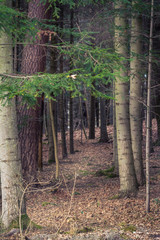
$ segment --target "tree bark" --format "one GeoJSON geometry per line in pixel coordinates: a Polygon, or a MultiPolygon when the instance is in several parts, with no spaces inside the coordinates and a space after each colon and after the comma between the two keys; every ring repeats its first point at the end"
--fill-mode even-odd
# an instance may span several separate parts
{"type": "MultiPolygon", "coordinates": [[[[116,110],[116,119],[117,135],[118,157],[119,166],[120,186],[120,192],[123,194],[127,194],[130,192],[135,192],[137,189],[137,184],[134,166],[132,149],[131,144],[130,124],[129,115],[129,98],[128,100],[129,89],[128,82],[123,78],[126,78],[128,74],[127,70],[126,61],[124,64],[124,68],[121,68],[121,72],[119,77],[116,77],[115,86],[116,110]]],[[[128,52],[127,45],[127,36],[125,32],[127,28],[126,20],[124,15],[116,15],[115,20],[115,50],[119,55],[124,57],[127,61],[128,52]],[[123,32],[119,29],[124,29],[123,32]]],[[[125,9],[125,5],[120,0],[115,7],[116,10],[125,9]]]]}
{"type": "MultiPolygon", "coordinates": [[[[0,102],[0,159],[1,179],[2,201],[2,223],[6,229],[9,226],[12,220],[19,216],[19,212],[25,213],[25,205],[20,206],[20,202],[25,202],[21,200],[22,196],[22,190],[23,188],[22,183],[21,164],[19,144],[18,140],[17,121],[16,114],[15,99],[13,99],[9,105],[2,106],[2,102],[0,102]]],[[[0,73],[5,73],[10,74],[13,72],[12,55],[13,57],[12,48],[12,42],[6,34],[1,32],[0,43],[0,53],[1,57],[0,66],[0,73]]]]}
{"type": "MultiPolygon", "coordinates": [[[[142,22],[141,17],[136,14],[132,13],[131,32],[131,38],[130,49],[131,53],[130,72],[131,72],[130,79],[130,117],[131,133],[132,147],[134,162],[135,169],[138,182],[139,185],[143,185],[144,183],[143,161],[142,156],[142,124],[141,119],[142,115],[141,113],[142,109],[142,105],[140,102],[142,95],[141,89],[142,85],[142,81],[141,70],[142,67],[140,58],[142,53],[142,44],[141,40],[142,26],[142,22]]],[[[133,2],[133,7],[135,3],[136,2],[133,2]]]]}
{"type": "MultiPolygon", "coordinates": [[[[52,110],[53,113],[53,103],[51,99],[50,102],[51,101],[50,105],[51,103],[51,110],[50,109],[49,102],[48,100],[47,103],[47,120],[48,136],[48,145],[49,147],[48,152],[49,150],[48,155],[48,163],[56,162],[55,161],[54,145],[53,138],[52,128],[51,119],[50,112],[52,110]]],[[[55,123],[54,124],[55,126],[55,123]]]]}
{"type": "MultiPolygon", "coordinates": [[[[35,178],[38,165],[38,140],[41,135],[40,131],[42,123],[41,112],[42,98],[37,99],[37,104],[34,109],[30,108],[28,109],[26,105],[21,105],[21,99],[18,100],[17,112],[18,112],[19,136],[21,148],[21,157],[24,177],[25,175],[30,181],[35,178]]],[[[21,72],[25,74],[33,74],[39,72],[45,72],[46,51],[45,47],[40,46],[39,43],[45,43],[47,39],[43,34],[39,40],[38,36],[34,45],[27,45],[24,47],[22,57],[21,72]]],[[[39,20],[49,18],[50,14],[46,11],[48,4],[45,5],[39,2],[41,0],[29,1],[28,14],[29,19],[35,18],[39,20]]]]}

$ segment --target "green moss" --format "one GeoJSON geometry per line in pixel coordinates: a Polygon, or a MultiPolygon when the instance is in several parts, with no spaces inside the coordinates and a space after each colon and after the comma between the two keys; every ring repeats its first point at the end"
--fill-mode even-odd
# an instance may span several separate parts
{"type": "MultiPolygon", "coordinates": [[[[27,214],[23,214],[25,215],[21,215],[21,224],[22,230],[24,230],[28,228],[29,225],[31,229],[41,229],[42,227],[38,225],[31,221],[27,214]]],[[[19,218],[18,216],[15,220],[14,219],[10,225],[9,229],[18,228],[19,228],[19,218]]]]}
{"type": "Polygon", "coordinates": [[[98,177],[103,176],[106,176],[108,178],[113,178],[118,176],[114,173],[114,166],[108,169],[103,170],[99,170],[94,174],[98,177]]]}

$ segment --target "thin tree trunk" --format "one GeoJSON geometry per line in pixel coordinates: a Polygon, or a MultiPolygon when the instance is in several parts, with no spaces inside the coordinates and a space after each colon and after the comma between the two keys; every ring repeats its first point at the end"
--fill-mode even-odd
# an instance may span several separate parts
{"type": "Polygon", "coordinates": [[[54,122],[54,118],[52,108],[52,102],[53,101],[49,100],[49,104],[50,116],[51,120],[52,132],[53,136],[54,148],[55,159],[56,165],[56,173],[55,178],[58,179],[59,177],[59,163],[57,151],[57,146],[56,135],[54,122]]]}
{"type": "MultiPolygon", "coordinates": [[[[115,99],[113,102],[113,153],[114,167],[115,169],[114,170],[117,176],[119,175],[119,171],[118,160],[118,156],[117,141],[117,136],[116,121],[116,112],[115,99]]],[[[113,83],[113,97],[115,97],[115,83],[113,83]]]]}
{"type": "MultiPolygon", "coordinates": [[[[130,120],[131,130],[132,148],[136,175],[139,185],[143,185],[144,183],[143,161],[142,156],[142,137],[141,116],[142,105],[140,102],[142,95],[141,89],[142,85],[142,81],[141,70],[142,66],[141,65],[140,57],[142,53],[142,45],[141,38],[142,26],[142,22],[141,17],[136,14],[133,13],[132,17],[131,28],[131,38],[130,49],[131,53],[130,72],[131,72],[130,79],[130,120]]],[[[135,0],[135,2],[132,3],[133,7],[136,2],[135,0]]]]}
{"type": "MultiPolygon", "coordinates": [[[[50,113],[50,108],[49,101],[47,101],[47,119],[48,135],[48,145],[49,147],[48,152],[49,150],[48,155],[48,163],[56,162],[55,161],[54,145],[53,138],[52,127],[50,113]]],[[[52,111],[53,113],[53,104],[51,99],[50,102],[51,101],[52,111]]]]}
{"type": "MultiPolygon", "coordinates": [[[[116,77],[115,86],[116,110],[116,119],[117,135],[118,157],[119,165],[120,187],[120,192],[125,195],[131,192],[135,192],[137,189],[137,184],[134,166],[132,149],[131,144],[130,122],[129,117],[129,98],[128,100],[129,89],[128,82],[123,80],[128,74],[126,62],[124,64],[124,68],[121,69],[120,77],[116,77]]],[[[128,55],[127,42],[128,41],[126,32],[127,26],[125,16],[120,15],[115,17],[115,51],[126,59],[128,55]],[[121,32],[122,27],[124,30],[122,34],[122,30],[121,32]]],[[[116,10],[125,9],[126,6],[123,2],[119,1],[116,6],[115,5],[116,10]]]]}
{"type": "Polygon", "coordinates": [[[101,98],[100,101],[100,118],[101,122],[100,129],[100,142],[108,142],[107,126],[106,121],[106,114],[105,103],[105,99],[101,98]]]}
{"type": "Polygon", "coordinates": [[[91,95],[90,98],[90,117],[89,132],[89,139],[95,139],[95,97],[91,95]]]}
{"type": "Polygon", "coordinates": [[[152,54],[151,54],[153,43],[152,37],[153,35],[153,14],[154,0],[152,0],[151,3],[151,13],[150,28],[150,32],[149,49],[149,54],[148,71],[148,82],[147,99],[147,112],[146,135],[146,211],[147,213],[150,212],[150,116],[151,98],[151,81],[152,63],[152,54]]]}
{"type": "Polygon", "coordinates": [[[40,125],[39,123],[40,127],[40,131],[38,141],[38,170],[41,171],[42,171],[43,167],[43,158],[42,154],[43,156],[42,152],[43,144],[42,140],[43,136],[43,122],[44,106],[44,94],[42,94],[42,102],[41,106],[40,119],[40,125]]]}
{"type": "MultiPolygon", "coordinates": [[[[70,117],[69,115],[70,123],[69,121],[70,126],[69,124],[70,128],[69,128],[70,130],[70,154],[74,154],[74,138],[73,133],[74,135],[73,126],[73,102],[72,93],[70,93],[69,98],[69,104],[70,108],[69,111],[70,117]]],[[[74,19],[74,13],[73,9],[71,9],[70,16],[70,27],[71,31],[73,30],[74,24],[73,25],[74,19]]],[[[70,37],[70,44],[73,44],[74,40],[73,35],[71,32],[70,37]]],[[[70,61],[70,65],[72,62],[73,61],[70,61]]],[[[72,68],[71,66],[70,69],[72,68]]]]}
{"type": "MultiPolygon", "coordinates": [[[[61,126],[61,132],[62,148],[62,156],[63,158],[67,157],[67,152],[66,139],[65,122],[64,105],[64,92],[62,92],[62,94],[60,96],[60,110],[61,126]]],[[[60,18],[61,21],[60,24],[61,29],[63,29],[63,7],[61,7],[60,18]]],[[[60,73],[63,73],[63,55],[61,55],[60,58],[60,73]]]]}

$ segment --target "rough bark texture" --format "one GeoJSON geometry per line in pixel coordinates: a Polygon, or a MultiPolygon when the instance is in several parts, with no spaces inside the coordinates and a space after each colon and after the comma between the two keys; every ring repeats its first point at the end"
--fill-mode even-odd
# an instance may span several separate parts
{"type": "MultiPolygon", "coordinates": [[[[134,166],[132,149],[131,142],[130,126],[129,113],[129,103],[128,94],[129,92],[128,83],[122,79],[127,76],[127,69],[121,69],[121,73],[119,77],[116,77],[115,87],[116,109],[116,118],[117,136],[118,156],[119,166],[120,186],[120,190],[122,193],[135,192],[137,188],[137,184],[134,166]]],[[[116,16],[115,19],[115,51],[127,59],[127,41],[126,37],[125,32],[120,30],[122,28],[127,29],[126,21],[125,16],[116,16]]],[[[120,1],[116,4],[116,9],[125,9],[125,5],[120,1]]]]}
{"type": "MultiPolygon", "coordinates": [[[[37,101],[37,106],[33,109],[29,108],[28,110],[26,105],[21,105],[20,103],[21,99],[18,100],[18,106],[17,110],[18,114],[19,136],[21,147],[21,156],[22,162],[23,172],[25,176],[27,175],[34,178],[37,169],[38,157],[38,141],[42,122],[41,115],[41,108],[42,100],[40,97],[37,101]]],[[[42,35],[40,39],[38,37],[34,45],[27,45],[24,47],[22,57],[21,72],[25,74],[33,74],[37,72],[43,72],[45,69],[46,51],[45,47],[40,46],[38,44],[46,42],[46,38],[42,35]]],[[[36,18],[39,20],[48,18],[50,14],[46,12],[47,6],[40,3],[40,0],[29,1],[28,14],[28,18],[36,18]]]]}
{"type": "Polygon", "coordinates": [[[131,60],[130,65],[130,69],[131,73],[130,80],[130,120],[131,130],[132,148],[134,160],[134,164],[136,173],[136,175],[139,185],[143,185],[144,181],[143,165],[142,152],[142,128],[141,117],[142,105],[140,102],[142,95],[141,89],[142,85],[141,66],[140,56],[142,52],[141,32],[142,30],[141,22],[141,18],[133,13],[131,27],[131,42],[130,46],[132,62],[131,60]]]}
{"type": "MultiPolygon", "coordinates": [[[[22,187],[21,166],[20,155],[18,139],[17,124],[15,102],[15,100],[11,100],[13,101],[8,105],[2,106],[2,103],[0,101],[0,157],[1,179],[2,201],[2,221],[3,225],[7,228],[13,219],[14,219],[18,216],[20,208],[20,204],[22,195],[22,187]]],[[[0,44],[0,54],[1,58],[0,65],[0,73],[6,73],[10,74],[13,70],[12,57],[12,42],[6,34],[1,33],[0,44]]],[[[25,208],[22,209],[25,211],[25,208]]]]}

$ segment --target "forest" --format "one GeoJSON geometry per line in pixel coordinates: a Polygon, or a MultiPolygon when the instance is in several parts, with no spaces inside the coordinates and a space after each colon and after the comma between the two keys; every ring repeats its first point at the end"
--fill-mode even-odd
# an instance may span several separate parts
{"type": "Polygon", "coordinates": [[[160,0],[9,0],[0,0],[0,217],[0,240],[73,240],[140,239],[160,239],[160,82],[160,0]]]}

